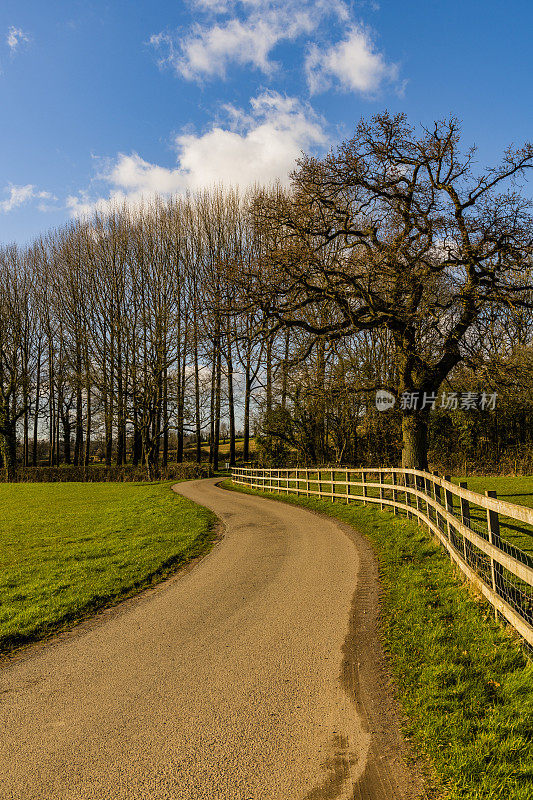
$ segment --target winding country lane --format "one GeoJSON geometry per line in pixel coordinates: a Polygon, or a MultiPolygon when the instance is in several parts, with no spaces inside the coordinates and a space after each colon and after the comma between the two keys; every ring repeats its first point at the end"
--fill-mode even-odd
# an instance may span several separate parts
{"type": "Polygon", "coordinates": [[[405,767],[393,708],[376,649],[377,582],[370,548],[350,538],[340,525],[296,507],[219,489],[212,480],[178,484],[174,490],[214,510],[225,526],[223,539],[192,569],[47,643],[35,646],[2,667],[0,674],[0,798],[12,800],[314,800],[325,798],[384,800],[417,797],[419,786],[405,767]]]}

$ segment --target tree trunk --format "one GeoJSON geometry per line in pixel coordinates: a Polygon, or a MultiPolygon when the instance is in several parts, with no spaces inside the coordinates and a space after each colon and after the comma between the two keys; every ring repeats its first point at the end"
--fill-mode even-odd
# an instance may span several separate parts
{"type": "Polygon", "coordinates": [[[79,467],[82,463],[83,457],[83,396],[82,365],[81,350],[79,341],[76,341],[76,365],[75,382],[76,404],[75,427],[74,456],[74,465],[79,467]]]}
{"type": "Polygon", "coordinates": [[[288,362],[289,358],[290,336],[290,331],[287,329],[285,336],[285,343],[284,356],[282,364],[282,389],[281,406],[285,411],[287,402],[288,382],[288,362]]]}
{"type": "Polygon", "coordinates": [[[243,422],[244,426],[243,455],[243,461],[246,462],[249,460],[250,425],[250,409],[251,385],[250,364],[248,359],[246,364],[245,375],[245,386],[244,409],[244,418],[243,422]]]}
{"type": "Polygon", "coordinates": [[[428,413],[424,411],[411,411],[409,410],[404,412],[402,419],[402,434],[403,438],[402,467],[406,469],[428,470],[427,452],[428,446],[428,413]]]}
{"type": "MultiPolygon", "coordinates": [[[[137,466],[141,460],[142,456],[142,437],[139,424],[137,406],[134,404],[133,413],[133,430],[132,453],[132,465],[137,466]]],[[[135,398],[133,403],[136,403],[135,398]]]]}
{"type": "Polygon", "coordinates": [[[163,376],[163,393],[162,404],[163,430],[162,464],[163,468],[166,468],[168,464],[169,442],[169,431],[168,408],[168,371],[165,365],[163,376]]]}
{"type": "Polygon", "coordinates": [[[219,454],[220,432],[221,402],[221,350],[220,341],[218,341],[217,346],[216,373],[215,398],[214,440],[213,451],[213,467],[216,472],[219,467],[219,454]]]}
{"type": "Polygon", "coordinates": [[[196,323],[196,319],[195,318],[195,332],[194,355],[195,387],[195,412],[196,434],[196,462],[200,465],[202,456],[201,441],[201,422],[200,399],[200,385],[199,374],[198,351],[196,323]]]}
{"type": "Polygon", "coordinates": [[[69,407],[65,409],[62,415],[63,434],[64,450],[64,460],[66,464],[71,465],[71,423],[69,407]]]}
{"type": "Polygon", "coordinates": [[[126,423],[125,400],[125,392],[124,388],[127,383],[124,379],[123,371],[122,346],[120,338],[117,343],[118,356],[117,357],[117,451],[116,460],[117,466],[122,466],[126,461],[126,423]]]}
{"type": "Polygon", "coordinates": [[[55,423],[56,428],[55,432],[56,452],[56,466],[59,466],[61,461],[60,433],[61,427],[61,407],[63,402],[62,399],[62,389],[58,388],[57,409],[55,423]]]}
{"type": "Polygon", "coordinates": [[[25,467],[29,467],[29,427],[30,403],[29,396],[25,388],[24,395],[24,404],[23,427],[23,463],[25,467]]]}
{"type": "Polygon", "coordinates": [[[231,466],[235,466],[236,457],[235,434],[235,411],[234,400],[233,377],[233,364],[231,350],[231,342],[228,334],[228,355],[227,359],[228,377],[228,391],[229,413],[230,443],[229,462],[231,466]]]}
{"type": "Polygon", "coordinates": [[[209,443],[209,464],[213,466],[214,450],[215,415],[215,396],[217,355],[216,350],[216,344],[214,341],[213,346],[213,356],[211,380],[210,407],[210,420],[209,443]]]}
{"type": "Polygon", "coordinates": [[[325,342],[322,336],[318,341],[317,347],[316,388],[317,394],[316,417],[316,425],[315,432],[316,440],[315,449],[319,462],[324,463],[328,460],[327,444],[326,419],[325,382],[326,367],[325,348],[325,342]]]}
{"type": "Polygon", "coordinates": [[[86,417],[86,429],[85,442],[84,465],[88,466],[90,462],[91,434],[91,386],[88,381],[86,389],[86,408],[87,412],[86,417]]]}
{"type": "Polygon", "coordinates": [[[16,424],[7,422],[9,423],[3,425],[0,434],[0,447],[2,451],[4,472],[6,480],[10,481],[15,479],[17,466],[16,455],[16,424]]]}
{"type": "Polygon", "coordinates": [[[109,366],[109,390],[108,413],[108,420],[106,424],[107,431],[106,444],[106,465],[110,467],[112,463],[113,447],[113,433],[114,411],[114,388],[115,358],[115,342],[113,326],[111,328],[109,366]]]}
{"type": "Polygon", "coordinates": [[[3,468],[6,480],[12,480],[16,475],[16,469],[17,465],[16,458],[16,422],[13,418],[11,413],[9,397],[4,397],[0,403],[0,451],[2,455],[3,468]]]}
{"type": "Polygon", "coordinates": [[[151,462],[157,466],[159,466],[160,451],[160,443],[162,427],[162,413],[163,391],[163,374],[161,366],[158,370],[155,410],[152,431],[153,431],[152,440],[150,446],[151,462]]]}
{"type": "Polygon", "coordinates": [[[178,404],[177,427],[177,448],[176,459],[177,463],[182,463],[184,456],[184,425],[185,403],[186,379],[186,361],[188,338],[187,329],[185,329],[183,348],[180,369],[178,385],[178,404]]]}
{"type": "Polygon", "coordinates": [[[49,341],[49,414],[49,466],[54,467],[55,445],[55,416],[54,380],[53,355],[51,341],[49,341]]]}
{"type": "Polygon", "coordinates": [[[33,467],[37,466],[38,430],[39,413],[41,373],[41,339],[39,338],[37,361],[37,374],[36,378],[35,401],[33,432],[33,440],[32,463],[33,467]]]}
{"type": "Polygon", "coordinates": [[[271,412],[272,408],[272,338],[269,334],[267,341],[266,350],[266,409],[268,415],[271,412]]]}
{"type": "Polygon", "coordinates": [[[109,360],[109,373],[108,370],[108,354],[106,330],[104,328],[104,344],[102,366],[102,378],[103,382],[102,387],[104,422],[104,436],[105,440],[104,447],[104,455],[106,466],[111,466],[112,460],[113,435],[112,431],[113,415],[113,409],[112,398],[113,388],[112,383],[113,379],[112,374],[112,351],[110,351],[109,360]]]}

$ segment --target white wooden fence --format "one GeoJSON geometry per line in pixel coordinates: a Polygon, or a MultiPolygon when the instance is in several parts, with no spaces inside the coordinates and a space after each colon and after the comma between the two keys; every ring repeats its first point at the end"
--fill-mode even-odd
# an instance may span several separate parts
{"type": "Polygon", "coordinates": [[[506,538],[507,532],[533,538],[533,509],[496,499],[496,492],[487,491],[484,496],[468,489],[466,483],[454,485],[448,477],[411,469],[381,468],[334,468],[255,469],[251,468],[232,468],[232,482],[263,491],[300,495],[333,501],[379,504],[380,509],[391,508],[394,514],[401,512],[427,526],[445,548],[456,565],[494,608],[523,638],[533,649],[533,555],[520,549],[506,538]]]}

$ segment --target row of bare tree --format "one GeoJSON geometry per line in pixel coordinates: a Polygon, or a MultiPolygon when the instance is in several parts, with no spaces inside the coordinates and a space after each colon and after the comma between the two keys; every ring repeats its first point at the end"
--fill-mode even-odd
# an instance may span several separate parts
{"type": "Polygon", "coordinates": [[[245,435],[244,452],[248,452],[252,401],[264,352],[274,353],[274,336],[265,344],[265,323],[259,311],[252,309],[240,315],[227,315],[228,297],[227,269],[229,262],[251,257],[253,244],[244,221],[243,202],[236,193],[211,192],[192,198],[153,203],[134,210],[124,208],[86,222],[77,221],[38,240],[30,248],[5,247],[0,253],[0,440],[5,471],[11,475],[17,466],[17,440],[23,465],[39,462],[39,441],[46,440],[48,464],[88,464],[98,445],[107,464],[144,463],[149,470],[153,464],[169,462],[169,439],[174,439],[176,461],[182,461],[185,437],[195,435],[197,460],[201,460],[201,439],[209,438],[211,462],[217,467],[221,419],[228,419],[234,461],[236,401],[243,402],[237,413],[245,435]]]}
{"type": "MultiPolygon", "coordinates": [[[[262,412],[262,446],[273,448],[272,432],[291,429],[290,440],[308,461],[357,460],[358,440],[369,426],[368,393],[386,387],[397,398],[406,393],[434,395],[465,365],[492,380],[509,363],[527,364],[532,340],[531,320],[533,228],[529,202],[516,183],[533,163],[533,147],[507,151],[501,166],[474,174],[474,150],[461,153],[458,122],[451,118],[417,134],[403,118],[385,114],[360,123],[353,138],[321,160],[303,157],[288,189],[260,187],[244,196],[235,190],[209,190],[192,197],[155,201],[73,222],[23,248],[8,246],[0,250],[0,447],[4,470],[10,478],[19,464],[38,464],[45,441],[48,463],[88,464],[98,448],[107,464],[143,463],[149,474],[160,463],[183,460],[186,441],[195,441],[195,458],[200,461],[202,439],[210,441],[210,463],[218,467],[221,424],[229,427],[230,461],[234,463],[236,427],[244,429],[243,457],[247,461],[253,413],[262,412]]],[[[427,468],[429,407],[404,406],[400,414],[404,465],[427,468]]]]}

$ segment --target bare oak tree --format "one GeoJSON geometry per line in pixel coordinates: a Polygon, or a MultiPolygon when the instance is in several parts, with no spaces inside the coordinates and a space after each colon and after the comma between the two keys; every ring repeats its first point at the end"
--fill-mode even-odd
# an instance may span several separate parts
{"type": "Polygon", "coordinates": [[[522,196],[518,182],[533,162],[533,146],[529,144],[520,149],[508,149],[500,166],[475,173],[475,147],[463,152],[460,145],[460,127],[455,117],[418,132],[408,125],[404,115],[391,116],[386,113],[359,123],[354,137],[322,159],[304,156],[293,174],[292,191],[260,192],[255,204],[254,220],[263,244],[262,255],[245,279],[246,293],[270,316],[284,325],[335,340],[364,330],[383,329],[389,331],[395,346],[397,377],[390,389],[402,398],[403,465],[427,470],[427,429],[431,401],[452,369],[471,351],[472,332],[490,308],[514,310],[526,303],[531,283],[532,228],[531,202],[522,196]],[[407,395],[417,400],[405,402],[407,395]]]}

